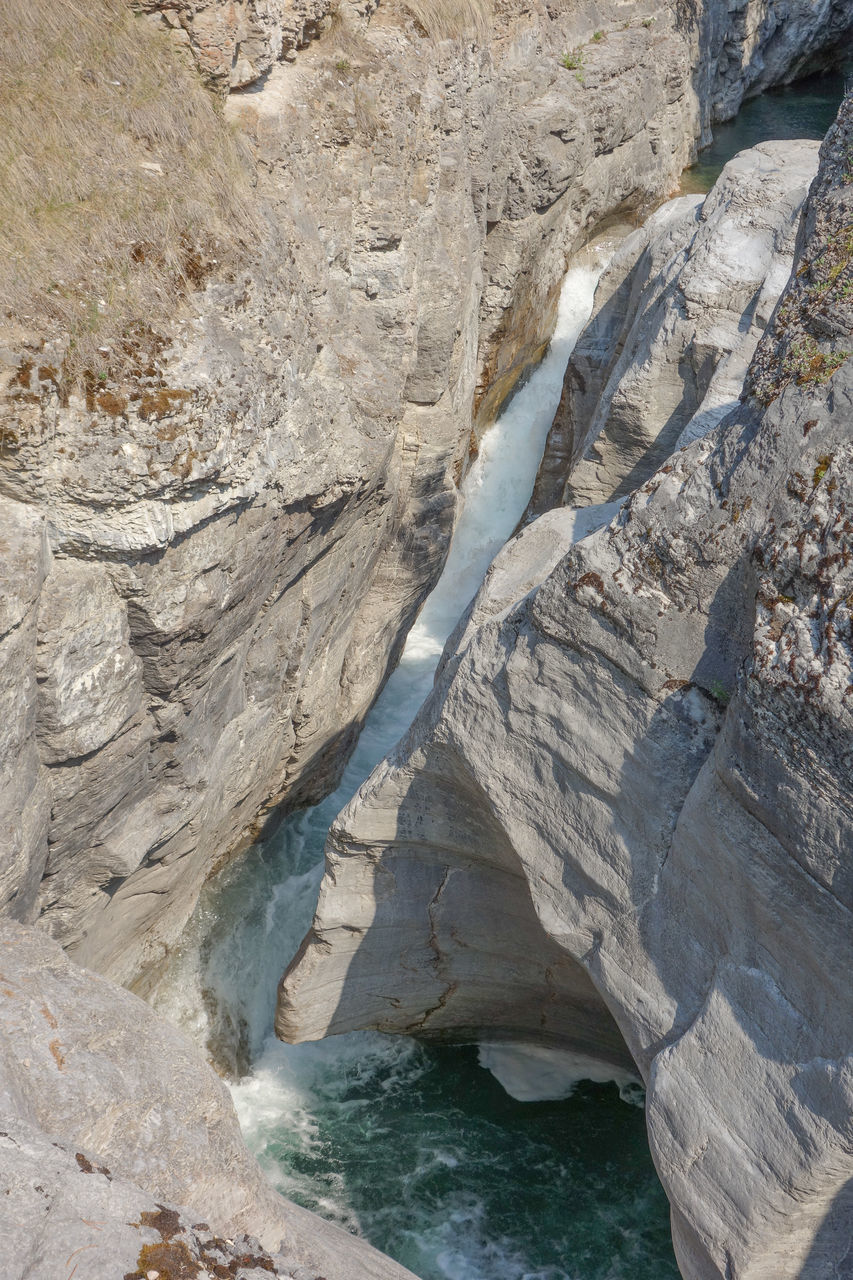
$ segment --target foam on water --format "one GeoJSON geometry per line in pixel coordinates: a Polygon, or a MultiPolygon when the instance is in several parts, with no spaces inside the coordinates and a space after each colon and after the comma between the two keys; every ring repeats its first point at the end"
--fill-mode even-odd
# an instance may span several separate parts
{"type": "MultiPolygon", "coordinates": [[[[218,1060],[242,1076],[232,1090],[247,1142],[280,1192],[367,1238],[428,1280],[660,1280],[677,1276],[669,1244],[666,1201],[652,1171],[641,1112],[621,1105],[615,1090],[589,1085],[565,1089],[565,1070],[556,1093],[569,1102],[525,1104],[514,1100],[477,1064],[476,1049],[431,1048],[410,1040],[364,1032],[293,1047],[274,1040],[272,1022],[277,982],[310,924],[322,870],[324,837],[332,820],[381,758],[405,732],[429,690],[444,642],[477,589],[492,558],[512,533],[529,499],[544,442],[559,400],[566,362],[589,312],[602,263],[592,261],[569,272],[562,291],[556,332],[546,357],[486,436],[463,485],[462,505],[445,571],[411,632],[401,661],[370,716],[338,790],[321,804],[288,820],[274,838],[228,868],[206,888],[178,956],[152,999],[165,1014],[211,1046],[218,1060]]],[[[512,1072],[529,1097],[552,1096],[544,1079],[535,1087],[535,1062],[514,1058],[512,1072]]],[[[510,1073],[506,1051],[489,1050],[501,1064],[500,1077],[510,1073]]]]}
{"type": "MultiPolygon", "coordinates": [[[[462,485],[462,503],[444,572],[409,636],[401,666],[429,657],[436,661],[463,610],[475,594],[494,555],[511,536],[530,498],[545,441],[559,402],[566,365],[577,338],[590,313],[595,287],[604,265],[602,261],[571,269],[562,289],[555,332],[546,356],[482,440],[480,451],[462,485]]],[[[414,715],[424,695],[411,710],[414,715]]]]}
{"type": "Polygon", "coordinates": [[[614,1067],[580,1054],[535,1045],[490,1043],[479,1046],[478,1062],[495,1076],[509,1095],[517,1100],[527,1102],[567,1099],[572,1096],[581,1081],[616,1084],[624,1101],[638,1101],[642,1093],[641,1082],[636,1073],[614,1067]]]}

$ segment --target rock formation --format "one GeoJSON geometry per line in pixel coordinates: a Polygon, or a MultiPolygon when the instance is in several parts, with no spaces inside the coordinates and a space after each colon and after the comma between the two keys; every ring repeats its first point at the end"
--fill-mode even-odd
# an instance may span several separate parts
{"type": "Polygon", "coordinates": [[[730,160],[708,199],[686,195],[666,204],[621,245],[598,286],[593,317],[579,340],[566,373],[563,396],[549,436],[530,509],[532,515],[555,505],[578,506],[620,499],[645,482],[675,448],[711,430],[738,401],[749,363],[790,272],[800,211],[817,166],[817,143],[765,143],[730,160]]]}
{"type": "Polygon", "coordinates": [[[413,1280],[409,1272],[356,1239],[274,1193],[244,1145],[229,1093],[192,1044],[134,995],[70,962],[57,944],[42,933],[5,920],[0,926],[0,1160],[5,1194],[0,1199],[6,1280],[56,1280],[69,1274],[77,1260],[81,1276],[111,1280],[120,1275],[143,1279],[153,1270],[165,1278],[226,1275],[245,1280],[272,1274],[304,1280],[413,1280]]]}
{"type": "MultiPolygon", "coordinates": [[[[851,14],[846,4],[789,4],[785,16],[750,3],[730,18],[727,5],[644,7],[495,4],[488,44],[432,37],[403,0],[374,4],[248,3],[151,5],[180,27],[203,67],[221,83],[252,84],[225,104],[254,154],[254,242],[229,279],[207,263],[207,285],[176,304],[173,322],[130,364],[84,380],[77,393],[62,382],[68,335],[28,331],[23,320],[4,331],[0,520],[11,569],[0,650],[6,675],[2,729],[3,910],[24,921],[38,918],[81,961],[128,983],[151,971],[177,937],[212,866],[257,835],[269,810],[315,800],[331,787],[445,554],[475,411],[479,431],[548,337],[561,273],[574,246],[617,210],[643,209],[667,193],[713,114],[733,110],[740,94],[832,53],[851,14]]],[[[158,181],[156,146],[145,170],[158,181]]]]}
{"type": "MultiPolygon", "coordinates": [[[[278,60],[290,57],[320,35],[333,7],[332,0],[241,0],[227,4],[209,0],[172,0],[171,4],[159,0],[140,0],[139,8],[159,20],[179,42],[188,46],[203,77],[218,92],[224,93],[251,85],[267,73],[278,60]]],[[[364,12],[376,6],[369,1],[361,6],[364,12]]]]}
{"type": "MultiPolygon", "coordinates": [[[[547,341],[562,271],[573,250],[613,215],[646,211],[668,193],[712,121],[734,112],[742,96],[831,59],[853,20],[847,0],[627,5],[469,0],[457,29],[433,27],[425,0],[140,0],[140,66],[171,47],[151,28],[165,25],[216,91],[245,148],[253,193],[235,266],[181,245],[181,282],[170,318],[144,316],[98,367],[73,370],[70,333],[59,321],[41,328],[25,305],[0,317],[0,544],[5,572],[0,601],[0,911],[25,923],[38,919],[81,963],[141,987],[177,937],[212,866],[255,837],[275,806],[307,803],[329,790],[442,562],[452,526],[457,483],[478,433],[547,341]]],[[[88,1274],[204,1273],[396,1277],[401,1269],[272,1194],[242,1144],[226,1094],[189,1047],[125,991],[71,963],[51,940],[9,920],[2,927],[0,1094],[7,1245],[22,1278],[46,1280],[84,1257],[88,1274]]],[[[659,994],[628,934],[612,947],[603,924],[585,951],[566,938],[591,935],[586,923],[556,927],[578,882],[541,876],[529,887],[517,832],[487,797],[492,706],[482,691],[458,695],[483,724],[479,780],[454,743],[429,766],[453,819],[448,836],[442,804],[410,827],[411,849],[465,845],[463,864],[411,862],[427,914],[420,1021],[471,1034],[485,1025],[484,1001],[508,1005],[492,1029],[595,1056],[622,1073],[682,1043],[652,1020],[633,1031],[628,995],[599,971],[630,952],[636,999],[659,994]],[[447,931],[466,901],[480,905],[467,942],[447,931]],[[465,980],[445,979],[451,943],[465,980]],[[479,956],[494,951],[487,980],[479,956]]],[[[703,673],[675,691],[656,766],[672,793],[667,822],[709,751],[720,712],[703,673]]],[[[513,650],[497,595],[527,593],[556,567],[551,536],[573,521],[555,512],[522,536],[536,564],[507,560],[491,581],[493,625],[475,615],[468,655],[492,626],[505,655],[513,650]]],[[[147,101],[117,159],[153,185],[165,179],[160,118],[147,101]]],[[[792,379],[830,376],[839,357],[820,330],[785,355],[792,379]]],[[[48,275],[45,292],[82,306],[77,322],[92,329],[114,300],[48,275]]],[[[658,980],[686,1020],[704,972],[699,942],[695,961],[658,980]]],[[[132,85],[81,63],[75,75],[105,117],[132,85]]],[[[629,715],[610,725],[615,742],[664,705],[663,685],[643,676],[629,715]]],[[[744,498],[716,556],[759,545],[757,515],[744,498]]],[[[684,666],[713,580],[711,570],[670,663],[684,666]]],[[[841,493],[828,451],[814,465],[819,500],[841,493]]],[[[701,470],[709,445],[686,453],[671,484],[695,465],[700,500],[713,501],[701,470]]],[[[648,817],[648,766],[636,757],[635,812],[648,817]]],[[[127,244],[132,264],[166,253],[146,236],[127,244]]],[[[602,915],[632,886],[615,871],[602,915]]],[[[820,447],[832,424],[809,422],[808,451],[820,447]]],[[[546,757],[532,727],[525,753],[534,770],[546,757]]],[[[604,557],[623,554],[615,532],[595,542],[604,557]]],[[[598,580],[593,569],[579,588],[578,617],[598,580]]],[[[729,689],[738,653],[712,671],[729,689]]],[[[394,886],[381,870],[383,911],[395,905],[394,886]]],[[[768,627],[797,632],[796,607],[768,627]]],[[[558,805],[541,816],[551,835],[563,822],[558,805]]],[[[638,893],[655,880],[638,855],[638,893]]],[[[462,654],[445,667],[445,687],[465,666],[462,654]]],[[[104,1],[103,29],[116,18],[116,0],[104,1]]],[[[696,1230],[699,1211],[672,1193],[696,1230]]],[[[593,696],[607,705],[610,669],[593,696]]],[[[598,902],[594,868],[582,893],[598,902]]],[[[801,1088],[824,1088],[815,1066],[801,1088]]],[[[513,797],[521,823],[528,799],[513,797]]],[[[499,654],[485,665],[501,679],[499,654]]]]}
{"type": "Polygon", "coordinates": [[[645,1082],[650,1146],[670,1202],[677,1258],[687,1280],[819,1280],[849,1274],[853,1176],[853,1005],[850,994],[853,821],[849,792],[853,745],[853,241],[853,98],[848,98],[822,149],[819,173],[806,204],[793,276],[751,363],[743,402],[715,430],[675,453],[622,507],[609,525],[571,547],[573,512],[555,510],[508,545],[445,654],[434,691],[405,740],[367,781],[331,832],[326,876],[314,928],[282,985],[277,1031],[295,1040],[364,1025],[431,1035],[518,1039],[618,1060],[614,1023],[645,1082]]]}

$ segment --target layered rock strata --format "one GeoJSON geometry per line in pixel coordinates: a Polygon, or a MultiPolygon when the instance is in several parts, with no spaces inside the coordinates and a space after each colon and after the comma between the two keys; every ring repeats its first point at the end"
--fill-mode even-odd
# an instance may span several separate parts
{"type": "MultiPolygon", "coordinates": [[[[696,67],[719,64],[732,22],[727,6],[566,5],[494,5],[487,42],[474,45],[462,19],[446,41],[427,35],[417,7],[393,0],[380,4],[251,3],[156,5],[185,29],[202,69],[249,89],[226,103],[254,156],[256,241],[233,278],[217,275],[177,307],[170,330],[146,335],[130,366],[73,391],[62,383],[67,337],[4,329],[0,480],[3,534],[12,567],[0,653],[5,671],[2,905],[19,920],[38,918],[82,961],[129,983],[152,970],[177,936],[212,865],[256,836],[273,808],[315,800],[332,786],[446,551],[475,411],[479,430],[547,338],[565,260],[586,235],[615,212],[646,207],[668,191],[706,124],[720,84],[753,83],[753,69],[772,47],[778,76],[800,65],[806,44],[831,59],[846,5],[823,5],[809,27],[801,4],[755,27],[739,53],[697,90],[696,67]],[[304,45],[294,63],[277,60],[289,46],[304,45]]],[[[157,182],[156,135],[152,135],[149,174],[157,182]]]]}
{"type": "Polygon", "coordinates": [[[806,206],[793,277],[752,362],[744,402],[714,431],[675,453],[626,503],[607,527],[571,546],[573,513],[555,510],[509,545],[448,650],[434,691],[407,737],[369,779],[332,829],[326,877],[313,930],[282,986],[277,1030],[289,1040],[367,1025],[439,1035],[513,1033],[534,1044],[589,1045],[594,1019],[573,1014],[577,988],[550,984],[554,955],[586,975],[598,998],[602,1061],[612,1061],[611,1016],[646,1083],[650,1147],[670,1201],[677,1259],[687,1280],[819,1280],[849,1274],[853,1173],[853,1006],[850,996],[853,820],[848,790],[853,749],[853,242],[853,99],[848,98],[822,149],[819,174],[806,206]],[[541,962],[537,996],[527,976],[541,962]]]}
{"type": "MultiPolygon", "coordinates": [[[[5,911],[28,921],[36,916],[83,961],[128,982],[155,965],[181,928],[213,863],[258,833],[259,816],[278,804],[314,800],[331,786],[446,550],[477,394],[482,418],[542,345],[566,256],[586,231],[617,208],[657,199],[690,156],[702,109],[691,84],[699,31],[666,13],[648,21],[613,4],[595,8],[607,38],[592,43],[593,16],[570,4],[558,13],[499,6],[489,47],[423,37],[405,5],[386,3],[369,18],[352,6],[293,63],[273,63],[278,36],[266,43],[271,71],[255,92],[229,100],[258,165],[257,246],[235,279],[216,279],[178,307],[171,331],[153,337],[127,375],[69,394],[59,378],[64,342],[17,330],[6,335],[0,488],[10,572],[1,649],[5,672],[2,899],[5,911]],[[582,77],[561,66],[562,51],[584,45],[582,77]]],[[[167,6],[196,26],[241,14],[311,21],[308,6],[167,6]]]]}
{"type": "Polygon", "coordinates": [[[0,1161],[4,1193],[0,1200],[5,1255],[3,1274],[9,1280],[55,1280],[76,1272],[88,1278],[185,1277],[227,1276],[247,1280],[272,1275],[304,1280],[414,1280],[409,1272],[356,1239],[274,1193],[244,1145],[228,1090],[187,1041],[140,1000],[108,980],[76,967],[45,934],[8,921],[0,923],[0,1161]]]}
{"type": "Polygon", "coordinates": [[[620,499],[645,482],[675,449],[712,429],[737,404],[751,357],[789,276],[801,208],[817,167],[818,143],[765,143],[730,160],[709,197],[683,196],[665,205],[621,245],[597,289],[592,319],[581,334],[566,372],[560,405],[546,445],[529,514],[538,514],[555,505],[580,506],[620,499]]]}

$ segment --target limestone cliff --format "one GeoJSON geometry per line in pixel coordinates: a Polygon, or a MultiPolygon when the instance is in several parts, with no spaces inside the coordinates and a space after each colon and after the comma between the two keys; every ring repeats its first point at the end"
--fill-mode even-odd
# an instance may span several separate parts
{"type": "Polygon", "coordinates": [[[743,402],[715,430],[681,449],[631,496],[609,525],[572,546],[574,513],[554,510],[507,547],[446,654],[433,694],[400,747],[374,773],[333,828],[315,928],[282,985],[277,1030],[287,1039],[363,1026],[559,1045],[615,1066],[627,1050],[646,1082],[649,1139],[670,1202],[677,1258],[687,1280],[818,1280],[849,1274],[853,1176],[853,1005],[850,995],[853,822],[849,793],[853,745],[853,448],[849,431],[853,406],[853,99],[848,98],[822,149],[819,173],[806,205],[792,278],[752,361],[743,402]]]}
{"type": "MultiPolygon", "coordinates": [[[[224,107],[249,148],[255,186],[244,254],[227,271],[185,249],[182,280],[192,286],[158,327],[68,384],[68,332],[27,327],[26,308],[4,328],[0,486],[8,587],[3,598],[4,715],[0,724],[3,910],[25,921],[38,917],[79,959],[128,983],[152,968],[178,934],[212,865],[256,835],[267,811],[316,799],[331,786],[445,553],[474,417],[480,429],[549,335],[560,276],[574,247],[615,211],[644,209],[668,191],[712,116],[733,110],[740,95],[833,53],[853,16],[844,3],[727,6],[508,3],[466,5],[450,25],[422,3],[258,3],[145,4],[195,55],[206,76],[236,88],[224,107]]],[[[165,178],[161,122],[136,115],[141,144],[123,160],[153,185],[165,178]]],[[[72,66],[96,95],[125,93],[122,79],[72,66]]],[[[129,269],[158,251],[144,241],[130,247],[129,269]]],[[[90,298],[92,324],[113,303],[90,298]]],[[[45,278],[48,303],[67,287],[45,278]]]]}

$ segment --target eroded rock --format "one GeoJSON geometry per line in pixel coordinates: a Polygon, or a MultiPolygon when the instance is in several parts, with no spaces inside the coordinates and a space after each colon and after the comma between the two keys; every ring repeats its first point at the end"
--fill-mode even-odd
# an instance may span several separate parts
{"type": "MultiPolygon", "coordinates": [[[[447,550],[458,482],[475,437],[548,338],[566,260],[592,231],[616,212],[642,211],[670,190],[710,116],[715,77],[696,80],[696,67],[714,64],[733,19],[722,2],[706,12],[605,3],[596,7],[495,4],[488,42],[464,29],[447,41],[426,36],[403,1],[341,5],[333,23],[319,23],[320,3],[163,6],[187,24],[201,66],[205,23],[221,74],[247,60],[252,87],[225,104],[253,155],[258,180],[252,219],[256,240],[232,280],[205,263],[206,288],[177,303],[169,331],[140,334],[121,376],[85,379],[78,392],[62,384],[63,335],[19,334],[4,347],[0,474],[6,521],[33,511],[47,533],[43,583],[13,644],[27,648],[37,634],[39,690],[21,684],[4,731],[16,813],[6,896],[22,919],[39,918],[82,961],[127,982],[146,982],[180,932],[213,865],[255,839],[276,807],[316,801],[332,787],[447,550]],[[278,60],[278,41],[305,39],[317,30],[293,63],[278,60]],[[580,51],[582,74],[563,66],[568,50],[580,51]]],[[[825,5],[810,27],[800,5],[772,26],[777,72],[801,58],[792,33],[833,57],[843,9],[825,5]]],[[[744,49],[743,84],[767,49],[762,27],[744,49]]]]}
{"type": "Polygon", "coordinates": [[[248,1280],[271,1274],[305,1280],[413,1280],[410,1273],[362,1242],[274,1193],[244,1144],[229,1093],[192,1044],[134,995],[69,961],[58,945],[42,933],[5,920],[0,926],[0,1170],[5,1194],[0,1199],[6,1256],[2,1274],[16,1280],[54,1280],[78,1263],[79,1275],[142,1280],[152,1271],[189,1280],[214,1274],[248,1280]]]}
{"type": "Polygon", "coordinates": [[[533,515],[558,503],[581,506],[620,499],[644,483],[676,448],[713,429],[738,402],[751,358],[789,276],[801,207],[817,168],[818,143],[765,143],[730,160],[708,197],[683,196],[665,205],[619,247],[597,290],[593,316],[579,340],[567,370],[562,398],[547,444],[530,510],[533,515]]]}
{"type": "MultiPolygon", "coordinates": [[[[711,433],[678,452],[626,502],[609,526],[572,546],[537,587],[542,542],[533,523],[508,549],[446,655],[433,694],[398,749],[374,772],[332,829],[326,877],[312,934],[283,981],[277,1030],[287,1039],[376,1024],[442,1035],[478,1027],[487,1038],[513,998],[510,934],[500,916],[491,929],[479,902],[504,901],[508,867],[534,908],[542,949],[517,956],[521,974],[554,947],[588,973],[646,1081],[649,1142],[670,1201],[678,1264],[689,1280],[817,1280],[849,1268],[853,1007],[850,996],[853,820],[848,794],[853,745],[853,520],[853,362],[842,344],[853,331],[853,256],[824,256],[843,242],[853,214],[849,159],[853,133],[853,100],[848,98],[822,149],[820,172],[807,205],[793,278],[752,363],[749,386],[762,387],[711,433]],[[438,934],[424,905],[476,868],[480,895],[451,898],[438,934]],[[797,334],[819,331],[818,360],[790,368],[797,334]],[[494,953],[506,983],[496,999],[494,953]]],[[[570,1015],[555,1029],[550,987],[541,981],[538,1002],[544,1033],[533,1032],[532,991],[522,983],[527,1000],[516,1034],[545,1046],[557,1035],[569,1051],[589,1029],[570,1015]]],[[[565,514],[548,516],[552,538],[572,537],[565,514]]]]}

